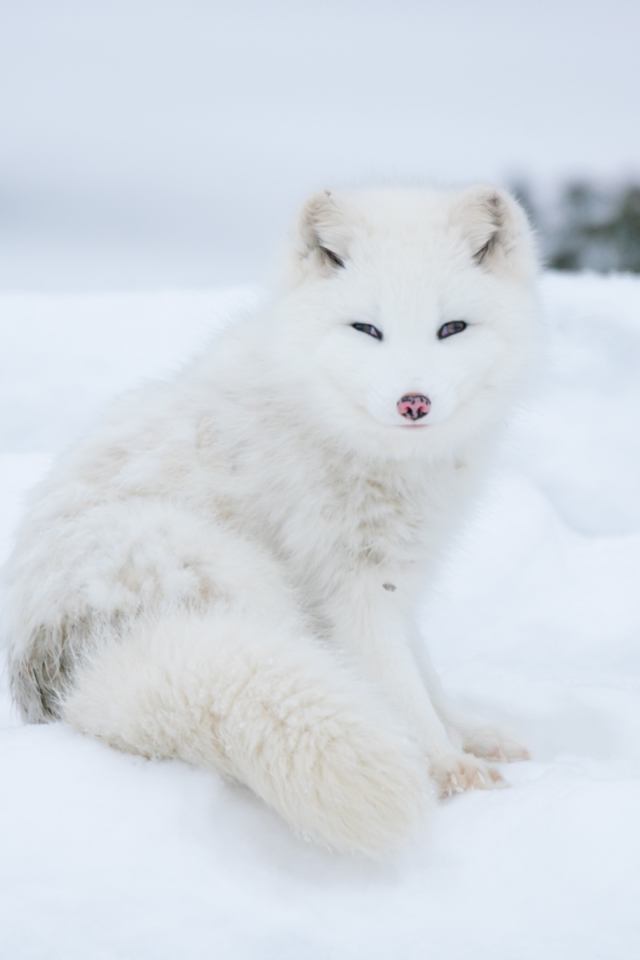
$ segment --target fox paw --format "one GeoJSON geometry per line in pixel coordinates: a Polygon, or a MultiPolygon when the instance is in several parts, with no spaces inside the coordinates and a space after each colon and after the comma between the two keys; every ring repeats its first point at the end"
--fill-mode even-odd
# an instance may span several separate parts
{"type": "Polygon", "coordinates": [[[496,726],[486,726],[471,729],[463,732],[462,747],[465,752],[490,761],[502,763],[506,762],[525,761],[531,759],[531,754],[523,744],[510,732],[496,726]]]}
{"type": "Polygon", "coordinates": [[[507,785],[498,771],[487,763],[468,754],[452,754],[432,761],[430,767],[430,775],[437,785],[440,797],[449,797],[473,789],[480,789],[484,790],[501,788],[507,785]]]}

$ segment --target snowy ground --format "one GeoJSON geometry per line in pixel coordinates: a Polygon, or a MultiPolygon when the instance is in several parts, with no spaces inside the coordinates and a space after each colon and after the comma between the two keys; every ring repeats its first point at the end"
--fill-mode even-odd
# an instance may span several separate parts
{"type": "MultiPolygon", "coordinates": [[[[535,761],[505,768],[511,790],[466,795],[441,805],[428,836],[401,855],[378,865],[328,855],[293,838],[284,825],[248,792],[180,763],[156,763],[118,754],[59,725],[18,727],[4,689],[0,695],[0,957],[10,960],[392,960],[636,960],[640,954],[640,639],[640,279],[550,276],[542,282],[549,323],[549,365],[532,398],[515,417],[490,487],[424,606],[424,630],[447,687],[481,717],[501,719],[519,731],[533,748],[535,761]]],[[[1,296],[0,301],[0,549],[6,555],[25,491],[45,472],[52,454],[84,429],[110,396],[147,376],[167,371],[195,350],[212,327],[249,292],[226,292],[73,297],[1,296]]]]}

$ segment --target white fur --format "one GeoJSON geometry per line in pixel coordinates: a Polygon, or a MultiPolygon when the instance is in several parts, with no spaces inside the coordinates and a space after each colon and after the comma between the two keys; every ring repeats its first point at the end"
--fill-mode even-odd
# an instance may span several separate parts
{"type": "Polygon", "coordinates": [[[413,622],[413,607],[483,471],[493,438],[531,355],[536,330],[535,263],[527,221],[514,200],[488,186],[459,191],[384,190],[310,198],[294,231],[279,289],[265,310],[237,322],[202,360],[168,383],[154,383],[124,398],[87,442],[63,458],[37,492],[5,573],[4,629],[8,642],[14,694],[26,720],[39,721],[58,716],[124,750],[160,757],[182,757],[245,782],[302,833],[334,848],[376,854],[407,836],[433,793],[497,785],[501,778],[485,759],[520,759],[527,753],[515,739],[492,727],[477,731],[446,702],[413,622]],[[413,427],[399,415],[396,404],[407,393],[427,394],[432,403],[429,415],[413,427]],[[436,334],[442,324],[460,318],[470,323],[465,331],[441,341],[436,334]],[[354,322],[373,324],[384,332],[382,342],[352,328],[354,322]]]}

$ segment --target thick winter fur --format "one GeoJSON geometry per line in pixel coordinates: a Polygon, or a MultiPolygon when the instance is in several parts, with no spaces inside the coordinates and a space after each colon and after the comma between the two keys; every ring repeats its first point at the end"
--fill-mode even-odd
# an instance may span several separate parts
{"type": "Polygon", "coordinates": [[[400,842],[419,820],[432,795],[500,784],[499,774],[485,759],[523,759],[527,751],[498,729],[475,730],[449,706],[431,670],[412,610],[482,474],[495,435],[531,355],[536,330],[535,263],[527,220],[513,199],[489,186],[457,191],[384,190],[313,196],[303,208],[286,257],[279,288],[265,309],[236,323],[203,358],[171,382],[153,383],[123,399],[87,441],[64,457],[37,491],[5,573],[4,622],[15,699],[26,721],[62,719],[124,750],[152,757],[180,757],[242,781],[283,815],[297,831],[333,848],[375,854],[400,842]],[[413,423],[399,415],[398,400],[411,393],[430,398],[429,415],[413,423]],[[436,335],[444,323],[466,320],[467,328],[442,340],[436,335]],[[354,322],[377,327],[383,340],[353,328],[354,322]]]}

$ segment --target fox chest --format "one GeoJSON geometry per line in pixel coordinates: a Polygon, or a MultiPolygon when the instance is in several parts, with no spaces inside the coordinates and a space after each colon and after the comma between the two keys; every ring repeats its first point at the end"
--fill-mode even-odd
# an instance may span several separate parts
{"type": "Polygon", "coordinates": [[[375,468],[368,464],[323,457],[320,449],[304,456],[258,457],[258,449],[248,470],[246,460],[250,452],[245,449],[237,459],[237,470],[222,469],[208,501],[217,517],[249,538],[259,540],[287,569],[291,580],[304,584],[307,591],[316,583],[324,594],[345,578],[371,568],[399,573],[428,559],[436,549],[458,501],[457,480],[448,470],[426,471],[424,464],[382,464],[375,468]]]}
{"type": "Polygon", "coordinates": [[[402,489],[388,486],[374,480],[353,480],[348,483],[327,484],[292,495],[276,536],[279,552],[297,579],[301,577],[308,583],[335,585],[337,580],[374,568],[396,571],[415,564],[428,549],[429,533],[429,505],[421,490],[402,489]]]}

